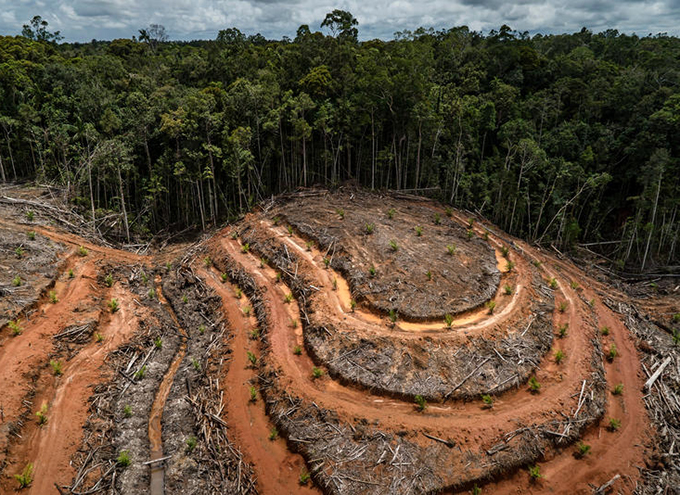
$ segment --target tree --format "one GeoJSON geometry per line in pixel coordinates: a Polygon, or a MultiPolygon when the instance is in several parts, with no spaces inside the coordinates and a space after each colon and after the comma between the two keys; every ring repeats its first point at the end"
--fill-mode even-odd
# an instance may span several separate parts
{"type": "Polygon", "coordinates": [[[64,38],[60,35],[60,31],[56,31],[52,33],[47,30],[49,23],[40,16],[34,16],[31,20],[29,25],[23,25],[22,36],[36,41],[53,42],[58,42],[64,38]]]}
{"type": "Polygon", "coordinates": [[[358,22],[350,12],[336,9],[327,14],[324,20],[321,24],[322,28],[327,27],[329,28],[333,36],[343,40],[356,42],[358,35],[358,29],[354,26],[358,26],[358,22]]]}
{"type": "Polygon", "coordinates": [[[167,42],[169,38],[167,34],[164,26],[159,24],[150,24],[147,29],[139,29],[139,37],[141,41],[146,42],[154,54],[159,44],[167,42]]]}

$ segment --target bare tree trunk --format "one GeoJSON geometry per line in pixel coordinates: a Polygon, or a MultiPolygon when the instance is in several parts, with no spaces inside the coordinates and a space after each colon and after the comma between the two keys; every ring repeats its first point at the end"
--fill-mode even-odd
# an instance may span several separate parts
{"type": "Polygon", "coordinates": [[[130,243],[130,237],[128,220],[125,201],[123,184],[121,171],[120,164],[117,164],[117,173],[119,181],[119,191],[120,193],[122,210],[123,210],[124,223],[126,234],[127,242],[130,243]]]}
{"type": "Polygon", "coordinates": [[[644,272],[651,242],[652,237],[654,229],[654,224],[656,217],[657,210],[660,193],[661,182],[662,182],[663,171],[660,171],[657,186],[657,191],[654,204],[651,222],[652,226],[649,230],[649,232],[643,257],[641,268],[641,272],[644,272]]]}

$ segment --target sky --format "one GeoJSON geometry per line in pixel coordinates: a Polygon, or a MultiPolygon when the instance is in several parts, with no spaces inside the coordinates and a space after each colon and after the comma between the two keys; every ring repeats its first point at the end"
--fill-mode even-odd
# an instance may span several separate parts
{"type": "Polygon", "coordinates": [[[485,32],[505,24],[516,30],[534,33],[562,33],[579,31],[583,26],[596,33],[611,28],[627,33],[636,33],[641,36],[663,32],[680,36],[680,0],[641,1],[637,0],[342,0],[337,3],[328,3],[324,0],[0,0],[0,35],[20,34],[22,25],[27,24],[34,15],[39,15],[49,22],[48,31],[60,30],[66,42],[85,42],[93,39],[106,40],[131,37],[150,24],[163,24],[171,40],[214,39],[220,29],[235,27],[248,35],[259,33],[268,38],[279,39],[283,36],[294,38],[298,27],[306,23],[313,31],[318,29],[326,14],[337,8],[351,12],[359,22],[359,38],[363,40],[377,38],[392,39],[395,32],[426,27],[438,29],[466,25],[473,30],[485,32]]]}

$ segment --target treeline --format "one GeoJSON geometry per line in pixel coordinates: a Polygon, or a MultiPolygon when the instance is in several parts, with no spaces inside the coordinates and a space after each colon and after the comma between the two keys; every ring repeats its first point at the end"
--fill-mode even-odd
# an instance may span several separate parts
{"type": "Polygon", "coordinates": [[[664,35],[641,37],[610,31],[532,37],[504,26],[484,36],[465,27],[397,33],[394,40],[358,42],[356,22],[349,12],[333,11],[321,25],[328,35],[300,26],[294,39],[271,41],[258,35],[247,37],[234,28],[221,31],[215,41],[168,42],[160,26],[141,31],[141,38],[82,44],[58,43],[41,22],[17,37],[0,37],[0,180],[29,179],[66,185],[71,199],[93,219],[93,225],[127,241],[169,228],[202,227],[245,211],[256,202],[278,192],[318,184],[332,187],[351,179],[370,189],[440,189],[441,199],[456,206],[476,210],[516,236],[566,249],[583,242],[607,257],[620,270],[654,269],[680,264],[677,245],[680,228],[680,39],[664,35]]]}

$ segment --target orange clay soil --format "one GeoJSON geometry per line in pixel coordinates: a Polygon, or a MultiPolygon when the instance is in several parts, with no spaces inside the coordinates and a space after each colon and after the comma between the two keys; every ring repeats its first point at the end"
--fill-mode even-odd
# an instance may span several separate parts
{"type": "MultiPolygon", "coordinates": [[[[335,412],[347,420],[362,418],[379,422],[380,428],[395,431],[404,429],[424,431],[442,438],[452,438],[469,449],[476,446],[487,448],[499,433],[515,430],[517,424],[535,424],[559,411],[574,412],[592,355],[592,339],[596,337],[590,308],[569,285],[568,274],[588,286],[588,279],[572,265],[570,273],[560,264],[560,271],[553,270],[556,260],[523,243],[515,241],[518,249],[512,250],[511,259],[516,262],[513,296],[497,296],[510,301],[492,315],[477,313],[473,319],[466,313],[454,320],[453,331],[442,324],[438,333],[479,331],[521,309],[521,282],[527,280],[527,265],[531,259],[540,259],[546,280],[554,276],[558,282],[556,305],[567,302],[565,313],[554,312],[554,327],[568,323],[568,336],[563,339],[556,339],[554,347],[542,360],[536,375],[542,385],[541,394],[533,395],[523,388],[506,393],[497,398],[491,411],[482,410],[479,403],[462,403],[430,404],[424,413],[418,413],[410,403],[373,394],[329,379],[311,380],[311,372],[314,364],[304,350],[300,326],[293,328],[290,321],[302,319],[293,304],[286,304],[283,297],[291,291],[285,284],[276,280],[276,272],[251,252],[244,253],[240,242],[231,238],[229,228],[212,240],[210,249],[216,257],[224,251],[247,271],[264,291],[263,296],[271,314],[269,333],[271,352],[269,358],[281,372],[283,386],[297,395],[335,412]],[[558,348],[564,352],[566,359],[559,365],[554,362],[554,353],[558,348]],[[296,356],[292,351],[295,346],[303,347],[302,356],[296,356]]],[[[547,478],[531,488],[534,492],[573,493],[589,490],[588,483],[603,484],[617,472],[625,480],[637,477],[637,466],[643,463],[643,444],[648,442],[648,419],[642,401],[638,359],[634,344],[621,322],[589,290],[584,294],[588,299],[595,298],[595,314],[600,326],[608,324],[621,355],[614,363],[605,365],[609,389],[622,382],[626,391],[621,397],[609,397],[605,422],[610,416],[622,419],[622,429],[613,433],[604,430],[605,424],[593,426],[583,439],[592,447],[592,454],[583,461],[572,458],[573,448],[547,453],[547,462],[540,468],[547,478]]],[[[336,271],[324,269],[320,252],[303,248],[304,241],[266,223],[261,224],[295,250],[298,256],[316,280],[315,286],[328,302],[326,316],[333,321],[351,320],[356,331],[366,331],[405,338],[418,333],[411,328],[393,329],[368,308],[353,312],[348,308],[347,283],[336,271]],[[338,290],[333,290],[332,279],[337,279],[338,290]]],[[[526,472],[518,472],[509,481],[487,486],[484,493],[518,493],[516,486],[521,481],[522,489],[527,489],[526,472]]],[[[624,482],[617,482],[616,489],[625,491],[624,482]]],[[[477,223],[475,231],[484,232],[477,223]]],[[[497,246],[502,243],[492,237],[497,246]]]]}
{"type": "Polygon", "coordinates": [[[21,322],[22,334],[10,337],[9,331],[3,333],[0,339],[0,381],[3,385],[0,403],[4,413],[0,428],[0,452],[7,452],[6,465],[0,481],[0,492],[8,493],[18,485],[11,475],[20,472],[28,462],[34,464],[33,481],[27,493],[43,494],[55,492],[54,483],[69,482],[75,473],[69,462],[82,443],[82,427],[88,416],[89,400],[93,386],[107,379],[102,373],[102,367],[108,354],[131,337],[136,327],[132,296],[117,286],[106,290],[97,286],[97,265],[106,261],[119,260],[123,262],[133,258],[129,254],[87,243],[75,236],[37,227],[37,231],[70,247],[62,272],[52,287],[58,302],[51,302],[49,294],[43,294],[32,314],[21,322]],[[97,343],[94,338],[86,344],[68,361],[62,356],[52,359],[61,363],[61,376],[56,376],[49,362],[53,352],[53,337],[68,326],[98,320],[96,331],[104,337],[102,343],[97,343]],[[7,436],[9,424],[18,420],[24,424],[19,436],[11,439],[7,436]],[[112,297],[117,299],[120,309],[112,315],[105,305],[112,297]],[[45,405],[47,409],[47,422],[40,427],[36,414],[45,405]],[[87,246],[88,256],[77,256],[77,246],[87,246]],[[73,278],[68,278],[67,270],[73,270],[73,278]]]}
{"type": "MultiPolygon", "coordinates": [[[[200,268],[197,272],[214,291],[221,297],[223,302],[222,309],[233,333],[232,347],[232,359],[224,364],[223,377],[220,384],[226,398],[227,414],[226,419],[234,440],[241,448],[246,458],[254,468],[260,493],[266,494],[321,493],[310,485],[302,486],[298,484],[300,473],[305,467],[304,459],[300,455],[291,453],[287,448],[285,440],[276,433],[270,440],[274,427],[267,417],[263,400],[259,396],[255,401],[251,400],[250,387],[257,388],[256,371],[249,361],[247,351],[259,358],[259,352],[256,340],[251,338],[251,332],[259,331],[250,300],[244,295],[237,299],[237,287],[228,282],[220,282],[217,272],[200,268]]],[[[291,303],[290,314],[294,315],[297,310],[296,303],[291,303]]],[[[298,330],[301,342],[301,328],[298,324],[298,330]]]]}

